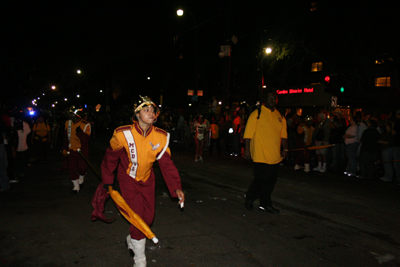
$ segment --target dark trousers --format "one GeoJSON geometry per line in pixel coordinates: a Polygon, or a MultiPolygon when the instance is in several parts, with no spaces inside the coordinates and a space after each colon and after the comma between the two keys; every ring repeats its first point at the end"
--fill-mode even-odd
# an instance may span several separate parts
{"type": "MultiPolygon", "coordinates": [[[[79,175],[85,175],[87,171],[87,164],[86,162],[80,154],[76,151],[70,150],[70,153],[68,157],[70,178],[71,180],[75,180],[79,178],[79,175]]],[[[81,153],[85,154],[86,158],[88,158],[88,154],[83,152],[81,153]]]]}
{"type": "Polygon", "coordinates": [[[27,150],[23,151],[16,152],[15,165],[15,173],[17,176],[21,176],[25,175],[25,172],[27,164],[27,150]]]}
{"type": "Polygon", "coordinates": [[[272,164],[274,165],[263,163],[254,163],[254,178],[246,194],[246,198],[253,201],[260,198],[260,206],[264,207],[268,207],[272,206],[271,194],[272,194],[275,185],[277,180],[278,168],[279,164],[272,164]]]}
{"type": "Polygon", "coordinates": [[[220,140],[219,138],[215,139],[211,138],[210,141],[210,154],[212,155],[214,144],[216,145],[217,154],[220,155],[221,148],[220,147],[220,140]]]}
{"type": "Polygon", "coordinates": [[[308,164],[311,162],[311,151],[306,149],[305,150],[301,150],[297,151],[296,155],[295,164],[299,165],[308,164]]]}
{"type": "Polygon", "coordinates": [[[373,152],[361,151],[359,156],[360,160],[359,162],[361,175],[365,178],[370,178],[370,179],[379,177],[378,176],[378,169],[376,164],[379,158],[379,153],[377,152],[373,152]]]}

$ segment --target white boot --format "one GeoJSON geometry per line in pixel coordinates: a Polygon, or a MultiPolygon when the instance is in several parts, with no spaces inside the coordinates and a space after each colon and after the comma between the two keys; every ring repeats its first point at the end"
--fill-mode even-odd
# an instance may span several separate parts
{"type": "Polygon", "coordinates": [[[84,183],[84,181],[85,175],[79,175],[79,180],[78,178],[79,182],[80,185],[84,183]]]}
{"type": "Polygon", "coordinates": [[[146,238],[140,240],[136,240],[131,238],[129,234],[126,239],[128,247],[128,249],[129,249],[133,250],[134,254],[133,260],[134,258],[134,263],[133,267],[146,267],[147,265],[145,253],[145,250],[146,238]]]}
{"type": "Polygon", "coordinates": [[[75,179],[77,180],[71,180],[73,184],[74,188],[73,186],[72,193],[79,193],[80,190],[79,179],[75,179]]]}
{"type": "Polygon", "coordinates": [[[322,168],[320,170],[321,173],[325,173],[326,171],[326,167],[327,163],[323,163],[322,168]]]}
{"type": "Polygon", "coordinates": [[[312,169],[315,171],[320,171],[322,167],[322,162],[318,162],[318,167],[312,169]]]}
{"type": "Polygon", "coordinates": [[[310,171],[310,164],[307,164],[306,162],[304,172],[309,173],[310,171]]]}
{"type": "Polygon", "coordinates": [[[296,171],[300,169],[300,167],[297,163],[294,167],[295,172],[296,171]]]}

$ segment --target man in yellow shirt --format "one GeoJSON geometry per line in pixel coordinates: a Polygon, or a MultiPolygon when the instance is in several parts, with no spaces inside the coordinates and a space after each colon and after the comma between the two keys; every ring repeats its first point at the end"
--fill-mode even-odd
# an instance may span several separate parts
{"type": "Polygon", "coordinates": [[[280,211],[272,206],[271,195],[277,180],[278,166],[282,159],[286,157],[288,153],[287,126],[285,118],[279,112],[276,108],[278,101],[278,96],[276,92],[271,90],[266,93],[264,100],[265,104],[251,113],[247,122],[243,138],[245,143],[244,156],[245,159],[250,159],[250,154],[254,164],[254,178],[245,195],[245,206],[249,211],[253,210],[253,203],[256,199],[260,199],[259,210],[275,214],[280,211]]]}

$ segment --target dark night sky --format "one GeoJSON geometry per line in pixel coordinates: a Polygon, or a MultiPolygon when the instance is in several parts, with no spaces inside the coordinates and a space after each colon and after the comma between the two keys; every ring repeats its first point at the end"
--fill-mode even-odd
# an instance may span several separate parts
{"type": "MultiPolygon", "coordinates": [[[[240,43],[253,42],[250,32],[254,34],[264,26],[269,27],[269,32],[275,34],[288,33],[295,37],[296,31],[290,32],[291,27],[306,31],[296,24],[308,25],[301,13],[309,11],[310,1],[287,0],[277,1],[251,1],[233,0],[231,1],[191,1],[182,5],[177,1],[107,1],[10,1],[2,4],[3,29],[2,38],[5,47],[2,52],[2,66],[3,97],[8,97],[16,92],[25,92],[36,89],[38,84],[43,84],[55,81],[60,77],[79,68],[90,73],[96,72],[103,74],[119,72],[123,69],[143,75],[150,75],[163,72],[172,66],[171,61],[176,55],[172,37],[179,35],[180,41],[188,47],[194,40],[193,21],[188,13],[185,18],[177,18],[175,10],[179,7],[190,9],[196,19],[200,52],[203,61],[217,60],[219,48],[225,38],[235,34],[239,37],[240,43]]],[[[360,30],[371,29],[371,36],[393,35],[393,30],[388,29],[387,24],[396,28],[395,23],[399,16],[394,16],[399,5],[384,6],[391,1],[360,1],[361,5],[350,4],[346,1],[322,1],[336,8],[327,17],[319,18],[328,27],[319,29],[321,36],[332,30],[332,36],[338,36],[348,29],[356,35],[360,30]]],[[[318,22],[310,22],[311,27],[318,27],[318,22]]]]}

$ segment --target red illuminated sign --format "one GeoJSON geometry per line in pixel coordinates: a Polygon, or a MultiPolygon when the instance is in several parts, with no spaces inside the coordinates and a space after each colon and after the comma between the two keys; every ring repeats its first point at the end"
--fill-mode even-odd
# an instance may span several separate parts
{"type": "Polygon", "coordinates": [[[314,88],[298,88],[296,89],[290,89],[286,90],[286,89],[276,91],[278,95],[292,94],[307,93],[312,93],[314,92],[314,88]]]}

